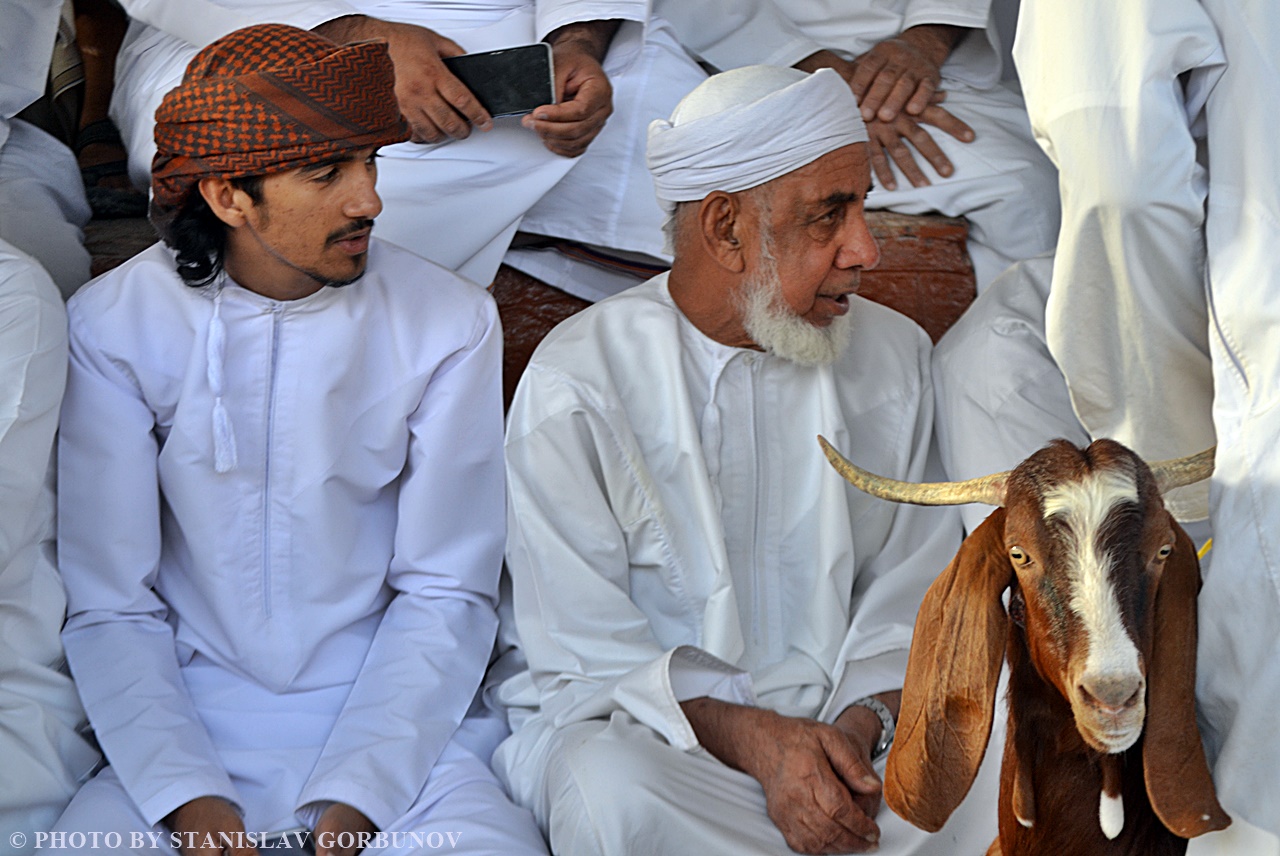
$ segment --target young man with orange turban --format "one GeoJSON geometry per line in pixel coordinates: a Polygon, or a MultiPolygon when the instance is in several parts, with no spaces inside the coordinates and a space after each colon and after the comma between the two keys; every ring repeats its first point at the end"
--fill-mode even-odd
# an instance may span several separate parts
{"type": "Polygon", "coordinates": [[[110,765],[80,791],[54,830],[65,848],[96,841],[118,851],[248,854],[278,832],[310,833],[320,854],[420,852],[546,853],[530,815],[510,804],[485,763],[493,739],[471,707],[491,652],[504,530],[499,325],[493,302],[479,287],[369,235],[382,206],[375,188],[377,147],[407,139],[385,43],[336,44],[316,34],[278,24],[237,30],[202,51],[157,113],[152,215],[166,240],[80,291],[70,306],[71,368],[60,436],[60,562],[70,600],[64,643],[87,712],[110,765]]]}

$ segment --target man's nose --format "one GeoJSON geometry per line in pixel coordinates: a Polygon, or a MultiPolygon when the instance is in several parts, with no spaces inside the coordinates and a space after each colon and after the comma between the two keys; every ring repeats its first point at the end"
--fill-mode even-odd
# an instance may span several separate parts
{"type": "Polygon", "coordinates": [[[383,206],[380,198],[376,191],[376,174],[371,171],[367,171],[357,179],[357,184],[347,202],[344,212],[347,216],[356,219],[375,219],[381,211],[383,206]]]}
{"type": "Polygon", "coordinates": [[[836,266],[842,269],[858,267],[862,269],[873,269],[879,262],[880,254],[878,245],[871,233],[863,212],[859,211],[847,220],[841,238],[841,246],[836,258],[836,266]]]}

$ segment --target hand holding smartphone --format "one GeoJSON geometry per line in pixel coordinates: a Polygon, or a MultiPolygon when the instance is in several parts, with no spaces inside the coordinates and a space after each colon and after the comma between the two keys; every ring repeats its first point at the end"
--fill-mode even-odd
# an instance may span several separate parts
{"type": "Polygon", "coordinates": [[[539,106],[555,103],[555,83],[550,44],[540,43],[485,52],[443,58],[444,64],[473,94],[493,118],[530,113],[539,106]]]}

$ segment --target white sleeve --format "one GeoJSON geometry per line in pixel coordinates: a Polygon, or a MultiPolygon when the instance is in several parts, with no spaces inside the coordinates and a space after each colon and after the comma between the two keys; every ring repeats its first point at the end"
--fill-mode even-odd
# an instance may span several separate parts
{"type": "Polygon", "coordinates": [[[505,532],[501,394],[502,333],[493,301],[486,298],[476,314],[470,343],[440,364],[411,420],[408,459],[401,481],[395,548],[386,582],[397,592],[383,616],[362,669],[299,800],[300,813],[309,803],[335,801],[353,805],[383,829],[407,812],[422,789],[435,762],[461,722],[482,680],[497,631],[496,606],[505,532]]]}
{"type": "Polygon", "coordinates": [[[821,49],[821,45],[805,35],[771,0],[737,0],[729,5],[713,0],[655,0],[654,13],[671,23],[682,46],[721,71],[753,64],[790,66],[821,49]]]}
{"type": "Polygon", "coordinates": [[[535,0],[535,38],[542,39],[555,30],[569,24],[600,20],[617,20],[634,22],[646,27],[649,17],[649,0],[535,0]]]}
{"type": "Polygon", "coordinates": [[[643,610],[631,599],[628,549],[623,529],[613,512],[613,492],[633,489],[620,443],[599,412],[581,403],[567,385],[533,366],[526,371],[511,411],[506,451],[509,487],[509,532],[507,560],[513,588],[515,620],[543,716],[555,727],[626,711],[678,748],[688,751],[699,745],[676,695],[708,694],[741,704],[755,704],[749,675],[692,645],[668,649],[659,642],[643,610]]]}
{"type": "Polygon", "coordinates": [[[979,29],[985,28],[990,17],[991,0],[907,0],[903,5],[903,25],[904,29],[920,25],[937,24],[979,29]]]}
{"type": "Polygon", "coordinates": [[[11,566],[17,552],[29,546],[32,520],[44,489],[65,382],[67,355],[66,312],[55,286],[41,267],[6,251],[9,246],[0,241],[0,316],[5,322],[0,327],[0,486],[0,573],[11,566]]]}
{"type": "Polygon", "coordinates": [[[68,597],[68,618],[62,635],[67,658],[91,725],[122,784],[148,824],[153,824],[184,803],[199,796],[220,796],[237,805],[239,799],[192,702],[181,675],[167,606],[153,590],[160,559],[160,499],[154,417],[133,377],[96,347],[78,320],[73,301],[70,331],[70,366],[59,431],[58,538],[59,563],[68,597]]]}
{"type": "Polygon", "coordinates": [[[281,0],[277,2],[263,2],[259,0],[119,0],[129,17],[183,40],[192,45],[202,47],[235,30],[258,23],[282,23],[308,30],[335,18],[361,13],[358,9],[342,0],[281,0]]]}
{"type": "MultiPolygon", "coordinates": [[[[909,648],[919,604],[935,577],[946,568],[963,539],[959,511],[952,507],[928,507],[892,504],[892,521],[882,545],[864,554],[872,557],[856,570],[852,621],[839,658],[834,689],[818,718],[832,722],[848,704],[860,697],[902,688],[909,648]]],[[[914,407],[903,412],[898,436],[911,438],[905,459],[880,474],[906,481],[938,481],[944,478],[932,432],[934,399],[929,373],[929,349],[922,346],[918,359],[921,390],[914,407]]]]}

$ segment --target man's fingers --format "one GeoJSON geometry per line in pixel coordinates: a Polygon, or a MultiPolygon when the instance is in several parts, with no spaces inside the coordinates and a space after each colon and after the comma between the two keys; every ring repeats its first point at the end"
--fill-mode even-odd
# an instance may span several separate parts
{"type": "Polygon", "coordinates": [[[482,127],[491,125],[491,116],[467,86],[449,71],[443,64],[434,84],[440,99],[460,115],[467,123],[482,127]]]}
{"type": "Polygon", "coordinates": [[[557,104],[541,106],[535,109],[529,116],[530,121],[552,124],[579,123],[587,119],[592,115],[591,105],[584,101],[563,101],[557,104]]]}
{"type": "Polygon", "coordinates": [[[826,794],[818,795],[818,802],[824,814],[842,829],[850,833],[855,839],[864,843],[876,843],[879,838],[879,830],[873,819],[866,814],[855,802],[855,794],[833,778],[829,783],[830,787],[826,794]]]}
{"type": "Polygon", "coordinates": [[[976,135],[971,127],[944,108],[935,104],[923,111],[918,120],[938,128],[961,142],[972,142],[976,135]]]}
{"type": "Polygon", "coordinates": [[[883,121],[892,121],[903,111],[918,87],[918,81],[914,76],[904,73],[896,79],[876,113],[877,118],[883,121]]]}
{"type": "Polygon", "coordinates": [[[612,112],[611,86],[603,78],[589,77],[569,79],[565,91],[565,100],[558,104],[539,107],[522,121],[523,125],[537,133],[549,150],[556,154],[568,157],[575,157],[582,154],[603,128],[608,117],[612,112]]]}
{"type": "Polygon", "coordinates": [[[874,168],[878,156],[880,162],[877,175],[884,173],[880,185],[889,191],[897,188],[897,181],[887,161],[892,160],[913,187],[929,186],[929,181],[916,161],[910,147],[906,145],[898,129],[898,125],[904,120],[911,121],[904,116],[899,116],[899,122],[891,123],[873,122],[869,129],[872,140],[872,159],[874,168]]]}
{"type": "Polygon", "coordinates": [[[881,794],[863,794],[853,793],[852,797],[855,804],[862,813],[867,817],[873,819],[878,815],[881,807],[881,794]]]}
{"type": "Polygon", "coordinates": [[[871,164],[878,186],[886,190],[894,190],[897,186],[896,178],[883,148],[874,138],[869,148],[871,164]]]}
{"type": "MultiPolygon", "coordinates": [[[[872,52],[858,58],[854,65],[854,71],[850,80],[850,85],[860,105],[863,104],[873,83],[888,61],[878,53],[872,52]]],[[[865,106],[863,110],[864,119],[868,118],[865,106]]],[[[874,116],[874,111],[869,115],[874,116]]]]}
{"type": "Polygon", "coordinates": [[[432,31],[435,40],[434,47],[438,54],[443,57],[450,57],[463,55],[467,52],[457,43],[451,39],[437,32],[432,31]]]}
{"type": "Polygon", "coordinates": [[[929,133],[917,123],[903,116],[901,123],[907,126],[904,132],[906,137],[916,149],[930,164],[940,176],[948,177],[955,171],[952,163],[929,133]]]}
{"type": "Polygon", "coordinates": [[[471,124],[454,109],[452,105],[442,99],[433,99],[422,103],[419,124],[437,129],[438,133],[437,140],[441,140],[445,138],[464,139],[471,134],[471,124]]]}
{"type": "Polygon", "coordinates": [[[832,768],[839,777],[853,792],[863,794],[880,793],[882,787],[881,782],[865,755],[855,749],[849,738],[834,728],[823,733],[822,745],[832,768]]]}
{"type": "Polygon", "coordinates": [[[905,110],[909,115],[918,116],[931,104],[935,103],[934,96],[937,91],[937,86],[930,78],[920,80],[914,92],[905,106],[905,110]]]}
{"type": "Polygon", "coordinates": [[[885,68],[874,78],[860,104],[864,121],[869,121],[876,118],[899,79],[900,70],[890,65],[885,68]]]}

